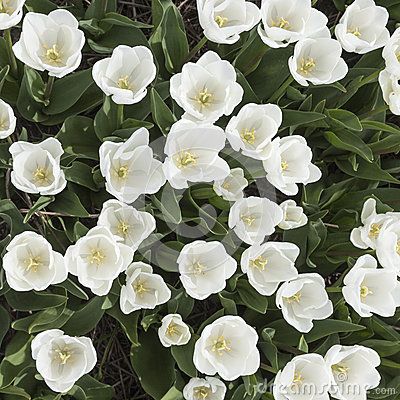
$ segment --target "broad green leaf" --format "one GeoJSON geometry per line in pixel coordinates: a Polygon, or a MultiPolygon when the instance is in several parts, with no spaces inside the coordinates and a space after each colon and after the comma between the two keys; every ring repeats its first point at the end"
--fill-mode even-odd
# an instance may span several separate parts
{"type": "Polygon", "coordinates": [[[314,112],[300,111],[296,110],[282,109],[283,117],[283,121],[281,127],[282,128],[297,126],[302,125],[311,124],[317,121],[323,120],[327,117],[323,114],[314,112]]]}
{"type": "Polygon", "coordinates": [[[237,283],[237,287],[238,293],[241,299],[246,306],[258,312],[258,313],[265,314],[267,310],[268,304],[268,298],[260,294],[250,285],[246,279],[240,279],[237,283]]]}
{"type": "Polygon", "coordinates": [[[11,290],[5,294],[8,304],[13,308],[20,311],[31,311],[42,310],[47,308],[56,307],[65,304],[67,300],[67,297],[62,295],[45,292],[36,292],[32,291],[28,292],[18,292],[11,290]]]}
{"type": "Polygon", "coordinates": [[[333,124],[332,126],[336,126],[340,127],[354,131],[358,131],[359,132],[363,130],[363,128],[357,116],[349,111],[341,109],[326,109],[325,112],[328,116],[333,124]]]}
{"type": "Polygon", "coordinates": [[[90,215],[83,206],[78,197],[75,193],[69,190],[65,190],[56,196],[55,201],[50,204],[48,208],[52,211],[59,213],[66,216],[87,217],[90,215]]]}
{"type": "Polygon", "coordinates": [[[54,196],[41,196],[29,210],[29,211],[25,216],[23,223],[27,223],[35,212],[42,210],[44,208],[52,202],[54,201],[54,196]]]}
{"type": "Polygon", "coordinates": [[[170,130],[172,124],[177,120],[169,108],[154,88],[152,88],[150,93],[151,99],[151,110],[153,119],[165,136],[170,130]]]}
{"type": "Polygon", "coordinates": [[[171,353],[177,363],[179,369],[187,375],[191,377],[197,377],[197,371],[194,365],[193,360],[193,356],[195,343],[198,338],[197,336],[192,334],[190,341],[186,345],[180,346],[171,346],[171,353]]]}

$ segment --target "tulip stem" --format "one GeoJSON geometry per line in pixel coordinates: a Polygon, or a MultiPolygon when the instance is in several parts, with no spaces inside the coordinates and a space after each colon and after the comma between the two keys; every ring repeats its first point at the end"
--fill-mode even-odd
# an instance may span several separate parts
{"type": "Polygon", "coordinates": [[[16,59],[12,49],[13,45],[11,34],[11,29],[8,29],[4,31],[4,38],[7,46],[6,46],[9,59],[10,63],[11,73],[12,76],[17,77],[18,75],[18,68],[16,59]]]}
{"type": "Polygon", "coordinates": [[[122,104],[118,104],[117,107],[117,124],[118,128],[121,128],[124,120],[124,105],[122,104]]]}
{"type": "Polygon", "coordinates": [[[274,103],[278,101],[286,91],[287,89],[294,80],[294,78],[290,75],[286,80],[273,95],[269,98],[268,102],[274,103]]]}
{"type": "Polygon", "coordinates": [[[55,81],[55,77],[53,76],[49,76],[46,85],[44,95],[44,99],[45,101],[49,101],[52,92],[54,81],[55,81]]]}
{"type": "Polygon", "coordinates": [[[340,293],[342,292],[342,288],[340,287],[336,287],[330,286],[332,287],[327,287],[326,290],[327,292],[334,293],[340,293]]]}
{"type": "Polygon", "coordinates": [[[186,62],[192,59],[202,47],[206,44],[208,40],[207,37],[204,36],[195,46],[189,53],[185,61],[186,62]]]}

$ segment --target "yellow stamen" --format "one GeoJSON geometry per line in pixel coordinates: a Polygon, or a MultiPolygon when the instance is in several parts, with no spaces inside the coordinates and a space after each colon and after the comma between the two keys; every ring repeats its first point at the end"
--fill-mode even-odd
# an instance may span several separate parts
{"type": "Polygon", "coordinates": [[[246,224],[249,226],[250,226],[255,222],[256,218],[254,216],[250,215],[243,215],[242,217],[241,215],[241,220],[246,224]]]}
{"type": "Polygon", "coordinates": [[[197,262],[192,265],[193,274],[198,275],[204,274],[204,271],[205,267],[201,263],[197,261],[197,262]]]}
{"type": "Polygon", "coordinates": [[[173,336],[175,334],[180,334],[179,326],[176,324],[172,322],[168,325],[166,332],[167,335],[169,336],[173,336]]]}
{"type": "Polygon", "coordinates": [[[314,59],[310,57],[301,60],[300,73],[304,75],[307,75],[313,71],[315,70],[316,64],[314,59]]]}
{"type": "Polygon", "coordinates": [[[243,141],[247,143],[252,145],[255,143],[256,137],[255,135],[256,131],[255,129],[249,130],[246,128],[240,135],[243,141]]]}
{"type": "Polygon", "coordinates": [[[251,266],[260,270],[260,271],[264,271],[266,266],[268,262],[268,260],[262,256],[260,256],[255,259],[251,260],[250,261],[251,266]]]}
{"type": "Polygon", "coordinates": [[[350,29],[349,28],[348,33],[350,33],[357,37],[361,37],[362,34],[361,33],[359,29],[359,27],[355,27],[355,28],[350,29]]]}
{"type": "Polygon", "coordinates": [[[373,294],[373,292],[366,286],[364,285],[360,287],[360,295],[362,299],[361,300],[366,298],[369,294],[373,294]]]}
{"type": "Polygon", "coordinates": [[[231,185],[228,181],[224,181],[223,185],[222,183],[222,188],[228,190],[231,186],[231,185]]]}
{"type": "Polygon", "coordinates": [[[219,357],[220,356],[224,353],[222,352],[227,352],[231,351],[230,343],[231,342],[223,337],[225,336],[219,336],[214,342],[212,347],[212,351],[218,353],[219,357]]]}
{"type": "Polygon", "coordinates": [[[55,43],[52,47],[46,50],[46,58],[49,63],[54,65],[61,64],[62,62],[61,57],[61,53],[56,44],[55,43]]]}
{"type": "Polygon", "coordinates": [[[208,397],[210,393],[210,389],[206,387],[202,386],[204,387],[199,387],[194,389],[194,397],[199,400],[203,400],[207,398],[208,397]]]}
{"type": "Polygon", "coordinates": [[[215,21],[220,28],[224,27],[228,21],[228,18],[218,15],[215,17],[215,21]]]}
{"type": "Polygon", "coordinates": [[[195,165],[197,163],[197,159],[196,155],[188,151],[183,151],[182,153],[178,155],[177,160],[176,158],[178,168],[180,168],[181,169],[186,167],[195,165]]]}
{"type": "Polygon", "coordinates": [[[91,252],[90,256],[88,258],[90,264],[96,264],[98,268],[103,262],[106,257],[103,252],[99,249],[93,249],[91,252]]]}
{"type": "Polygon", "coordinates": [[[396,251],[399,256],[400,254],[400,240],[398,240],[396,244],[396,251]]]}
{"type": "Polygon", "coordinates": [[[141,297],[142,297],[144,293],[148,292],[150,290],[145,286],[145,282],[140,280],[138,280],[133,284],[133,288],[136,293],[141,297]]]}
{"type": "Polygon", "coordinates": [[[200,105],[202,107],[207,107],[212,103],[212,99],[213,95],[210,93],[209,93],[207,88],[204,88],[204,90],[200,92],[199,93],[197,97],[195,99],[200,105]]]}
{"type": "Polygon", "coordinates": [[[294,375],[292,383],[293,385],[297,385],[302,383],[303,382],[303,378],[301,374],[297,372],[295,372],[294,375]]]}
{"type": "Polygon", "coordinates": [[[118,178],[122,179],[126,179],[128,175],[129,171],[128,167],[126,166],[120,166],[118,170],[116,170],[116,174],[118,178]]]}
{"type": "Polygon", "coordinates": [[[126,237],[128,233],[130,226],[123,221],[121,221],[117,229],[119,234],[122,236],[126,237]]]}
{"type": "Polygon", "coordinates": [[[272,25],[273,27],[277,27],[282,29],[289,30],[290,26],[290,25],[289,21],[282,17],[280,17],[278,21],[274,21],[272,25]]]}
{"type": "Polygon", "coordinates": [[[27,271],[29,272],[31,269],[33,272],[37,272],[39,268],[42,264],[40,257],[33,257],[31,256],[25,260],[26,270],[27,271]]]}
{"type": "Polygon", "coordinates": [[[49,178],[49,172],[47,168],[39,167],[37,167],[37,168],[33,174],[33,177],[35,182],[39,182],[41,184],[47,183],[50,181],[49,178]]]}
{"type": "Polygon", "coordinates": [[[349,367],[346,366],[342,364],[335,364],[331,366],[332,371],[337,372],[335,373],[347,374],[348,370],[349,372],[349,367]]]}
{"type": "Polygon", "coordinates": [[[66,348],[62,350],[58,350],[54,351],[56,352],[58,357],[61,362],[62,365],[65,365],[71,357],[72,355],[72,353],[66,348]]]}
{"type": "Polygon", "coordinates": [[[400,51],[396,53],[396,57],[399,62],[400,62],[400,51]]]}
{"type": "Polygon", "coordinates": [[[8,125],[6,120],[4,119],[0,119],[0,130],[4,130],[8,129],[8,125]]]}
{"type": "Polygon", "coordinates": [[[289,297],[284,297],[284,298],[289,304],[295,302],[299,303],[301,298],[301,293],[300,291],[298,292],[293,295],[289,297]]]}
{"type": "Polygon", "coordinates": [[[124,89],[130,90],[131,88],[131,83],[129,81],[129,77],[127,76],[125,76],[118,79],[117,84],[119,88],[124,89]]]}
{"type": "Polygon", "coordinates": [[[282,161],[281,163],[281,167],[282,171],[286,171],[287,170],[289,165],[288,164],[286,161],[282,161]]]}
{"type": "Polygon", "coordinates": [[[375,223],[371,224],[370,230],[367,237],[375,239],[379,236],[382,225],[380,224],[375,223]]]}
{"type": "Polygon", "coordinates": [[[4,0],[0,0],[0,14],[2,13],[11,14],[13,11],[14,10],[10,7],[6,5],[4,0]]]}

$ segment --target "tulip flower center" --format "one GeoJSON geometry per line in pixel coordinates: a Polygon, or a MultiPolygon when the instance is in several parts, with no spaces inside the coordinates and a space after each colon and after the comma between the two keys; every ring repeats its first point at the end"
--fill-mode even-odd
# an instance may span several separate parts
{"type": "Polygon", "coordinates": [[[0,119],[0,130],[5,130],[9,128],[9,126],[6,120],[7,119],[0,119]]]}
{"type": "Polygon", "coordinates": [[[127,90],[131,90],[132,86],[129,80],[129,77],[127,76],[125,76],[118,79],[117,84],[119,88],[127,90]]]}
{"type": "Polygon", "coordinates": [[[62,64],[61,55],[61,53],[57,45],[55,43],[52,47],[46,50],[46,58],[49,63],[55,65],[62,64]]]}
{"type": "Polygon", "coordinates": [[[35,182],[39,182],[40,184],[44,184],[50,181],[49,176],[50,174],[47,168],[41,167],[37,167],[37,168],[33,174],[33,177],[35,182]]]}
{"type": "Polygon", "coordinates": [[[58,350],[60,349],[55,350],[57,357],[62,365],[65,365],[71,357],[72,356],[72,352],[67,348],[62,349],[64,350],[58,350]]]}
{"type": "Polygon", "coordinates": [[[361,37],[362,34],[361,33],[359,29],[359,27],[354,27],[356,28],[352,28],[348,30],[348,33],[350,33],[357,37],[361,37]]]}
{"type": "Polygon", "coordinates": [[[349,367],[348,367],[343,364],[335,364],[331,366],[332,371],[333,371],[340,374],[347,374],[349,370],[349,367]]]}
{"type": "Polygon", "coordinates": [[[103,263],[105,258],[106,258],[105,254],[99,249],[93,249],[91,252],[91,253],[88,258],[90,264],[96,264],[97,268],[98,267],[103,263]]]}
{"type": "Polygon", "coordinates": [[[316,66],[316,63],[314,59],[310,57],[301,60],[300,71],[300,73],[304,75],[308,75],[309,73],[313,72],[316,66]]]}
{"type": "Polygon", "coordinates": [[[28,272],[32,270],[33,272],[37,272],[39,268],[42,264],[40,257],[36,256],[37,257],[31,256],[25,260],[25,262],[26,268],[24,269],[28,272]]]}
{"type": "Polygon", "coordinates": [[[255,221],[256,219],[257,218],[252,215],[243,215],[242,214],[241,219],[246,225],[251,226],[255,221]]]}
{"type": "Polygon", "coordinates": [[[268,260],[262,256],[260,256],[255,259],[251,260],[250,261],[251,265],[255,268],[259,269],[260,271],[264,271],[266,266],[268,262],[268,260]]]}
{"type": "Polygon", "coordinates": [[[284,299],[290,304],[294,302],[295,302],[299,303],[301,299],[301,292],[299,291],[293,295],[289,297],[285,297],[284,299]]]}
{"type": "Polygon", "coordinates": [[[382,225],[381,224],[373,223],[370,228],[368,235],[369,239],[370,238],[376,239],[379,236],[382,225]]]}
{"type": "Polygon", "coordinates": [[[224,352],[228,352],[231,351],[230,343],[231,342],[223,337],[225,336],[219,336],[218,338],[214,340],[212,348],[212,351],[217,353],[220,357],[224,352]]]}
{"type": "Polygon", "coordinates": [[[365,299],[368,295],[373,294],[373,293],[366,285],[362,285],[360,288],[360,295],[362,299],[361,300],[365,299]]]}
{"type": "Polygon", "coordinates": [[[294,374],[291,387],[297,387],[303,383],[303,378],[301,374],[299,372],[295,371],[294,374]]]}
{"type": "Polygon", "coordinates": [[[5,2],[4,0],[0,0],[0,14],[3,13],[10,14],[12,13],[12,9],[10,7],[6,6],[5,2]]]}
{"type": "Polygon", "coordinates": [[[256,135],[255,137],[256,130],[254,129],[250,130],[246,128],[241,134],[241,137],[243,140],[245,142],[252,145],[255,143],[256,135]]]}
{"type": "Polygon", "coordinates": [[[226,181],[224,181],[222,185],[222,188],[228,190],[231,186],[230,182],[226,181]]]}
{"type": "Polygon", "coordinates": [[[133,288],[136,294],[137,293],[141,298],[144,294],[150,290],[145,286],[145,281],[143,281],[139,279],[133,284],[133,288]]]}
{"type": "Polygon", "coordinates": [[[400,240],[398,240],[396,244],[396,251],[399,256],[400,254],[400,240]]]}
{"type": "Polygon", "coordinates": [[[177,160],[176,158],[178,168],[183,169],[181,168],[186,168],[186,167],[195,165],[197,163],[197,159],[196,155],[188,151],[185,151],[178,155],[177,160]]]}
{"type": "Polygon", "coordinates": [[[205,266],[198,261],[192,265],[192,270],[195,275],[199,275],[204,274],[205,266]]]}
{"type": "Polygon", "coordinates": [[[125,237],[127,236],[130,226],[123,221],[122,220],[119,224],[117,229],[119,234],[125,237]]]}
{"type": "Polygon", "coordinates": [[[198,95],[195,99],[200,105],[202,107],[207,107],[212,103],[212,99],[213,95],[210,93],[209,93],[207,88],[204,88],[202,92],[201,90],[198,95]]]}
{"type": "Polygon", "coordinates": [[[129,168],[126,166],[121,166],[116,170],[116,174],[118,178],[122,179],[126,179],[128,175],[129,171],[129,168]]]}
{"type": "Polygon", "coordinates": [[[285,30],[289,30],[290,26],[290,25],[289,21],[282,17],[280,17],[279,20],[275,21],[273,21],[272,25],[273,27],[277,27],[285,30]]]}
{"type": "Polygon", "coordinates": [[[227,23],[228,22],[228,18],[224,17],[220,15],[218,15],[215,17],[215,21],[220,28],[224,27],[227,23]]]}
{"type": "Polygon", "coordinates": [[[282,161],[281,163],[281,167],[282,171],[286,171],[287,170],[289,165],[288,164],[286,161],[282,161]]]}
{"type": "Polygon", "coordinates": [[[203,400],[208,397],[210,393],[210,389],[206,387],[202,386],[194,389],[194,397],[199,400],[203,400]]]}
{"type": "Polygon", "coordinates": [[[399,62],[400,62],[400,51],[396,53],[396,57],[399,62]]]}
{"type": "Polygon", "coordinates": [[[178,325],[172,322],[168,325],[166,332],[167,335],[170,336],[176,335],[180,334],[180,330],[178,325]]]}

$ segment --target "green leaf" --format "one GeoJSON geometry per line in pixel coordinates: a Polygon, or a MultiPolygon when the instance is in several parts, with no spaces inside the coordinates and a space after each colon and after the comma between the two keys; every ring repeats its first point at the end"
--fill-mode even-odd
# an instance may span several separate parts
{"type": "Polygon", "coordinates": [[[257,311],[258,313],[265,314],[267,310],[268,304],[268,298],[258,293],[249,283],[246,279],[240,279],[237,283],[237,287],[238,293],[241,299],[245,305],[253,310],[257,311]]]}
{"type": "Polygon", "coordinates": [[[74,161],[70,167],[64,169],[65,176],[68,181],[73,182],[89,189],[96,192],[98,189],[93,179],[93,175],[92,168],[86,164],[78,161],[74,161]]]}
{"type": "Polygon", "coordinates": [[[180,199],[176,192],[168,182],[163,188],[161,192],[161,199],[160,199],[154,195],[152,197],[152,201],[154,205],[158,208],[162,215],[162,219],[167,223],[180,224],[182,220],[181,210],[179,204],[180,199]]]}
{"type": "Polygon", "coordinates": [[[65,304],[67,300],[66,296],[44,292],[18,292],[11,290],[5,294],[8,304],[13,308],[20,311],[31,311],[42,310],[47,308],[56,307],[65,304]]]}
{"type": "Polygon", "coordinates": [[[72,279],[68,278],[65,281],[56,285],[63,288],[76,297],[81,298],[79,299],[87,300],[89,299],[87,295],[84,291],[84,290],[80,288],[78,284],[75,283],[72,279]]]}
{"type": "Polygon", "coordinates": [[[90,215],[83,206],[80,201],[78,196],[73,192],[69,190],[65,190],[56,196],[56,200],[52,203],[48,207],[51,211],[59,213],[66,216],[87,217],[90,215]]]}
{"type": "Polygon", "coordinates": [[[180,346],[171,346],[171,352],[180,370],[190,377],[197,377],[197,371],[195,366],[193,362],[193,356],[195,343],[198,338],[196,335],[192,335],[190,341],[186,345],[180,346]]]}
{"type": "Polygon", "coordinates": [[[111,400],[115,398],[114,389],[110,386],[106,384],[102,383],[98,381],[94,378],[89,375],[85,375],[77,381],[72,389],[67,393],[72,396],[77,400],[111,400]]]}
{"type": "Polygon", "coordinates": [[[54,201],[54,196],[41,196],[29,210],[29,211],[25,216],[23,223],[27,223],[35,212],[39,211],[44,208],[52,202],[54,201]]]}
{"type": "Polygon", "coordinates": [[[131,26],[142,29],[144,28],[149,29],[147,28],[152,28],[152,25],[146,24],[142,22],[138,21],[131,20],[131,19],[123,15],[119,14],[115,12],[107,12],[104,17],[101,21],[103,23],[108,23],[112,25],[127,26],[131,26]]]}
{"type": "Polygon", "coordinates": [[[153,119],[164,135],[168,133],[172,124],[177,121],[175,117],[156,90],[152,88],[150,93],[151,103],[151,111],[153,119]]]}
{"type": "Polygon", "coordinates": [[[333,127],[334,126],[340,127],[360,132],[364,129],[363,128],[357,116],[349,111],[341,109],[325,109],[325,112],[328,116],[331,121],[333,127]]]}
{"type": "Polygon", "coordinates": [[[6,66],[0,69],[0,95],[2,90],[2,89],[7,76],[10,68],[9,65],[6,65],[6,66]]]}
{"type": "Polygon", "coordinates": [[[139,312],[134,312],[128,315],[122,313],[119,307],[119,304],[116,304],[106,312],[110,315],[120,323],[124,331],[128,338],[134,346],[139,346],[138,337],[137,325],[140,314],[139,312]]]}
{"type": "Polygon", "coordinates": [[[282,128],[297,126],[301,125],[310,124],[317,121],[324,120],[326,117],[326,115],[320,113],[304,111],[293,110],[287,109],[282,109],[283,117],[283,121],[281,127],[282,128]]]}
{"type": "Polygon", "coordinates": [[[389,125],[378,121],[366,120],[362,120],[361,123],[364,130],[368,129],[377,131],[381,131],[391,133],[398,135],[400,135],[400,129],[395,126],[389,125]]]}
{"type": "Polygon", "coordinates": [[[5,307],[0,306],[0,346],[2,342],[10,327],[10,323],[11,321],[9,313],[3,308],[5,307]]]}
{"type": "Polygon", "coordinates": [[[306,340],[304,336],[305,335],[301,335],[301,337],[299,341],[298,348],[300,350],[305,353],[308,353],[308,345],[306,340]]]}

